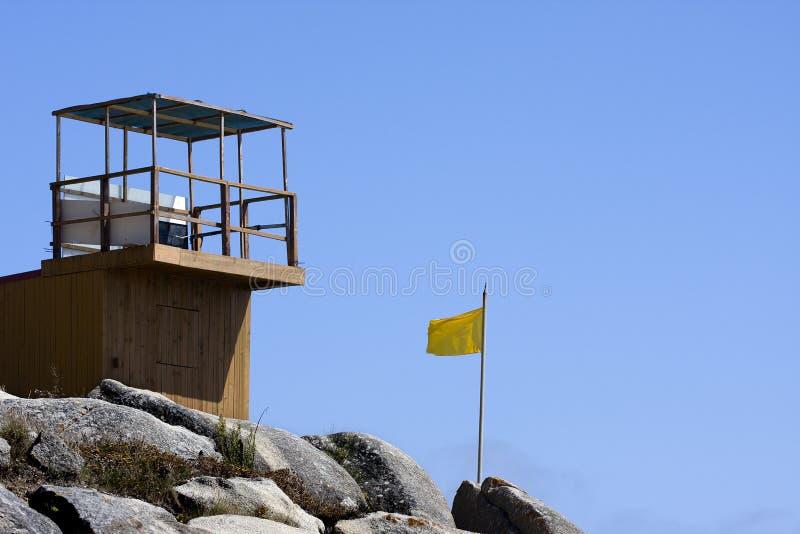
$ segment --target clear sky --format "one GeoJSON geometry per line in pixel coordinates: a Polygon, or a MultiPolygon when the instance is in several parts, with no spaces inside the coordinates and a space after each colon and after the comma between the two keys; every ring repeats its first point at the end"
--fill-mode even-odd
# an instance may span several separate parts
{"type": "MultiPolygon", "coordinates": [[[[37,268],[49,241],[49,183],[54,175],[54,109],[151,91],[219,104],[293,121],[297,128],[288,135],[290,188],[300,195],[300,259],[314,279],[307,288],[253,295],[251,416],[268,407],[264,422],[301,434],[351,430],[374,433],[403,448],[430,472],[449,500],[462,480],[475,476],[479,358],[438,358],[424,354],[427,321],[480,306],[480,274],[492,268],[489,300],[485,472],[512,480],[557,508],[591,534],[797,534],[800,530],[799,320],[798,183],[800,6],[792,1],[627,1],[600,2],[253,2],[3,3],[0,12],[3,189],[2,274],[37,268]],[[374,273],[399,281],[396,290],[376,283],[374,273]]],[[[65,173],[81,176],[103,171],[102,129],[65,125],[65,173]]],[[[245,145],[247,181],[279,187],[278,136],[264,134],[245,145]]],[[[164,157],[178,157],[165,140],[164,157]]]]}

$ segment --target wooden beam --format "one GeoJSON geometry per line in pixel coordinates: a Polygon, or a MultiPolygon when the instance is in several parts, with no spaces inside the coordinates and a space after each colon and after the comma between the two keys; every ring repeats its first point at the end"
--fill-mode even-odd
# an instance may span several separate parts
{"type": "Polygon", "coordinates": [[[109,190],[110,188],[108,175],[110,171],[110,144],[109,107],[105,107],[105,122],[104,126],[105,134],[105,177],[101,179],[100,184],[100,213],[102,218],[100,221],[100,250],[105,252],[110,250],[110,223],[107,218],[110,214],[109,190]]]}
{"type": "MultiPolygon", "coordinates": [[[[238,167],[238,182],[243,184],[243,164],[242,141],[242,133],[237,131],[237,145],[238,167]]],[[[242,232],[240,234],[240,256],[245,259],[249,259],[249,237],[246,233],[242,232]]],[[[246,227],[245,214],[241,203],[243,195],[243,191],[239,187],[238,192],[238,202],[240,206],[239,213],[239,226],[246,227]]]]}
{"type": "MultiPolygon", "coordinates": [[[[230,191],[228,185],[224,179],[224,135],[219,135],[219,178],[221,182],[220,187],[221,220],[222,228],[222,254],[226,256],[231,256],[230,243],[230,191]]],[[[225,114],[222,111],[219,115],[219,132],[225,132],[224,121],[225,114]]]]}
{"type": "MultiPolygon", "coordinates": [[[[70,114],[62,114],[61,117],[67,118],[99,125],[103,125],[103,121],[98,119],[89,118],[70,114]]],[[[130,131],[147,135],[150,135],[150,130],[145,129],[132,126],[125,126],[112,123],[110,126],[117,129],[122,129],[126,128],[130,131]]],[[[188,139],[187,138],[166,133],[159,133],[158,136],[184,142],[188,139]]]]}
{"type": "Polygon", "coordinates": [[[123,185],[122,200],[127,202],[128,186],[128,177],[127,173],[128,165],[128,130],[126,127],[123,131],[123,171],[126,172],[123,176],[123,185]]]}
{"type": "MultiPolygon", "coordinates": [[[[223,131],[230,134],[234,134],[238,130],[231,128],[226,128],[201,121],[173,116],[155,111],[157,118],[170,121],[174,123],[199,127],[216,131],[216,132],[223,131]]],[[[152,112],[144,110],[140,110],[117,105],[112,108],[136,115],[145,116],[150,116],[152,112]]]]}
{"type": "Polygon", "coordinates": [[[121,176],[127,173],[128,175],[144,173],[145,172],[151,171],[155,168],[151,166],[132,169],[125,171],[121,171],[105,174],[95,175],[87,177],[70,179],[68,180],[62,180],[50,183],[50,189],[59,189],[66,186],[87,182],[98,181],[106,177],[110,179],[121,176]]]}
{"type": "Polygon", "coordinates": [[[299,263],[298,256],[297,233],[297,199],[294,195],[290,200],[289,220],[287,222],[286,238],[287,248],[287,261],[288,265],[296,267],[299,263]]]}
{"type": "MultiPolygon", "coordinates": [[[[61,219],[61,190],[55,187],[52,191],[52,235],[53,259],[61,259],[61,232],[56,223],[61,219]]],[[[57,115],[56,120],[56,183],[60,182],[61,178],[61,117],[57,115]]]]}
{"type": "MultiPolygon", "coordinates": [[[[189,174],[193,174],[193,143],[190,139],[187,143],[187,165],[189,174]]],[[[188,179],[189,193],[189,212],[192,213],[194,209],[194,195],[193,178],[189,177],[188,179]]],[[[195,233],[195,223],[192,223],[190,232],[195,233]]],[[[194,249],[194,239],[189,245],[194,249]]]]}
{"type": "Polygon", "coordinates": [[[160,166],[158,167],[161,172],[194,179],[200,181],[217,184],[225,184],[230,187],[266,193],[274,194],[283,197],[294,196],[296,193],[254,185],[227,181],[196,174],[160,166]]]}
{"type": "Polygon", "coordinates": [[[159,244],[159,207],[160,203],[159,192],[159,170],[157,166],[157,99],[153,95],[152,102],[151,152],[152,154],[152,163],[153,169],[151,173],[151,197],[150,208],[152,211],[150,226],[150,242],[154,244],[159,244]]]}

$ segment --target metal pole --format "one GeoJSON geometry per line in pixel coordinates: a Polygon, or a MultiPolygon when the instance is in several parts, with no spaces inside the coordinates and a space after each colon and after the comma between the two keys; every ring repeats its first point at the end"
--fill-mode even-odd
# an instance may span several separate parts
{"type": "Polygon", "coordinates": [[[486,324],[486,311],[487,293],[485,284],[483,294],[482,329],[481,346],[481,362],[480,385],[479,431],[478,444],[477,483],[481,485],[482,463],[483,430],[484,408],[484,395],[485,373],[485,346],[486,324]]]}

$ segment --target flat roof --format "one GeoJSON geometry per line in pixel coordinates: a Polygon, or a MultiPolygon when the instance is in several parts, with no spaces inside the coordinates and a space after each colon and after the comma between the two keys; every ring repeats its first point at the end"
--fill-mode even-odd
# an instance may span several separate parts
{"type": "Polygon", "coordinates": [[[276,127],[290,129],[294,128],[292,123],[249,113],[243,110],[234,110],[213,105],[197,100],[190,100],[153,93],[89,104],[73,106],[53,111],[53,115],[97,124],[104,124],[106,108],[109,108],[109,127],[124,129],[150,135],[152,128],[152,103],[155,98],[157,110],[157,135],[186,142],[219,138],[219,115],[224,113],[225,135],[242,134],[276,127]]]}

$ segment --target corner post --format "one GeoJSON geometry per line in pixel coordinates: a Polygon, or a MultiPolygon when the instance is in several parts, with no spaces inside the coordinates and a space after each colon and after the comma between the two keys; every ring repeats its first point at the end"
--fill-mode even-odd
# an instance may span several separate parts
{"type": "MultiPolygon", "coordinates": [[[[128,171],[128,131],[127,127],[123,127],[123,171],[128,171]]],[[[128,191],[128,177],[127,173],[123,174],[123,179],[122,200],[123,202],[127,201],[128,191]]]]}
{"type": "Polygon", "coordinates": [[[157,99],[153,95],[151,111],[152,116],[151,137],[152,166],[151,175],[151,182],[150,209],[151,213],[150,228],[150,240],[151,244],[158,244],[159,240],[159,173],[157,165],[157,99]]]}
{"type": "MultiPolygon", "coordinates": [[[[226,256],[231,256],[230,243],[230,192],[227,183],[220,183],[220,190],[221,222],[222,250],[222,254],[226,256]]],[[[224,113],[221,111],[219,119],[219,179],[224,182],[224,113]]]]}
{"type": "MultiPolygon", "coordinates": [[[[194,213],[194,193],[193,180],[190,176],[188,179],[189,193],[189,203],[188,210],[191,217],[197,217],[194,213]]],[[[193,143],[191,139],[187,139],[187,163],[188,171],[191,175],[193,172],[193,143]]],[[[190,246],[192,250],[197,250],[196,240],[194,237],[199,231],[199,224],[192,222],[190,224],[190,246]]]]}
{"type": "MultiPolygon", "coordinates": [[[[285,196],[284,201],[286,240],[287,252],[287,264],[291,266],[296,266],[297,262],[296,237],[296,197],[291,199],[285,196]]],[[[288,192],[288,175],[286,149],[286,129],[281,126],[282,175],[283,177],[283,189],[288,192]]]]}
{"type": "MultiPolygon", "coordinates": [[[[60,225],[61,213],[61,195],[60,186],[56,185],[52,190],[52,235],[53,259],[61,259],[61,229],[60,225]]],[[[61,181],[61,117],[56,115],[56,175],[55,182],[61,181]]]]}
{"type": "MultiPolygon", "coordinates": [[[[237,130],[237,144],[238,166],[238,180],[239,184],[243,184],[243,163],[242,140],[242,134],[241,130],[237,130]]],[[[246,229],[247,223],[246,205],[244,203],[243,192],[242,188],[238,188],[239,216],[239,226],[246,229]]],[[[249,259],[249,235],[244,232],[240,232],[240,255],[242,258],[249,259]]]]}
{"type": "Polygon", "coordinates": [[[110,251],[110,221],[108,217],[110,216],[110,187],[109,183],[110,163],[110,109],[106,105],[104,116],[105,142],[105,176],[101,179],[100,186],[101,217],[100,222],[101,246],[101,251],[110,251]]]}

